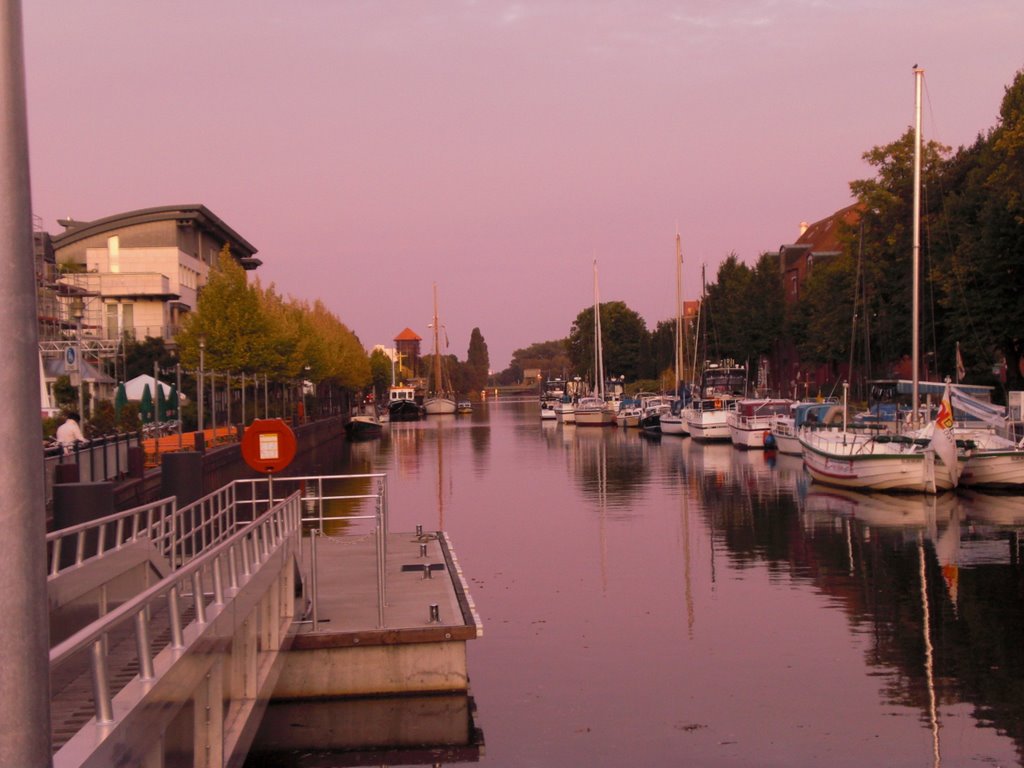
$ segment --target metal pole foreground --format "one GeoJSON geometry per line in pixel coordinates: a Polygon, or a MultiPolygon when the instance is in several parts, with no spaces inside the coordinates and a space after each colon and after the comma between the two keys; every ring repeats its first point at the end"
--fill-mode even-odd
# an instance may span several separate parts
{"type": "Polygon", "coordinates": [[[44,492],[41,453],[38,440],[40,425],[39,354],[34,269],[21,0],[0,0],[0,102],[5,106],[0,112],[0,325],[5,331],[0,347],[5,362],[0,371],[0,430],[0,530],[5,531],[0,573],[0,677],[0,766],[50,766],[50,748],[48,603],[46,585],[44,492]]]}

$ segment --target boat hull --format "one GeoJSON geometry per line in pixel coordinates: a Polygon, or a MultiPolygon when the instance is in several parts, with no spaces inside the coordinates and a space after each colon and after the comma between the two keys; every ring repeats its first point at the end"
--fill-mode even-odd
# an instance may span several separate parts
{"type": "Polygon", "coordinates": [[[429,398],[424,401],[423,409],[427,415],[432,415],[455,414],[457,407],[456,402],[448,398],[429,398]]]}
{"type": "Polygon", "coordinates": [[[598,427],[615,426],[615,413],[607,410],[583,410],[577,409],[575,413],[575,422],[577,426],[594,426],[598,427]]]}
{"type": "Polygon", "coordinates": [[[960,479],[961,484],[972,487],[1015,488],[1024,487],[1024,450],[979,450],[974,452],[967,458],[966,465],[960,479]]]}
{"type": "Polygon", "coordinates": [[[858,490],[933,492],[951,490],[954,486],[953,478],[948,470],[932,452],[918,449],[904,449],[891,443],[880,443],[868,434],[830,433],[806,433],[800,437],[805,467],[813,480],[823,484],[858,490]]]}
{"type": "Polygon", "coordinates": [[[688,434],[685,423],[681,416],[666,414],[662,414],[660,421],[661,434],[686,436],[688,434]]]}
{"type": "Polygon", "coordinates": [[[764,449],[767,442],[770,447],[774,440],[771,434],[770,422],[758,420],[737,419],[736,414],[731,414],[729,418],[729,432],[730,440],[734,446],[744,449],[764,449]]]}
{"type": "Polygon", "coordinates": [[[351,419],[345,426],[346,434],[352,439],[367,439],[380,436],[382,432],[382,425],[380,421],[373,417],[357,416],[351,419]]]}
{"type": "Polygon", "coordinates": [[[420,420],[425,415],[422,406],[412,401],[396,401],[389,405],[388,413],[390,421],[413,421],[420,420]]]}
{"type": "Polygon", "coordinates": [[[730,441],[730,434],[727,419],[727,411],[723,410],[716,411],[701,411],[688,414],[685,421],[687,430],[692,438],[699,441],[730,441]]]}

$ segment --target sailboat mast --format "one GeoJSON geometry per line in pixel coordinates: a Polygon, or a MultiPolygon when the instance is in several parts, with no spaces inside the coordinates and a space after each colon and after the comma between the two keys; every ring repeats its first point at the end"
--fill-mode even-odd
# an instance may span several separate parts
{"type": "Polygon", "coordinates": [[[439,338],[439,325],[437,295],[437,291],[436,282],[433,285],[433,300],[434,304],[433,323],[434,345],[434,383],[435,391],[439,397],[442,393],[441,368],[439,338]]]}
{"type": "Polygon", "coordinates": [[[598,397],[604,398],[604,378],[603,356],[601,340],[600,306],[598,280],[597,263],[595,258],[593,266],[594,274],[594,300],[595,326],[595,390],[598,397]]]}
{"type": "Polygon", "coordinates": [[[674,395],[679,395],[679,384],[681,380],[683,360],[683,347],[682,318],[683,311],[682,298],[682,267],[681,236],[677,230],[676,239],[676,312],[675,337],[675,370],[674,395]]]}
{"type": "Polygon", "coordinates": [[[915,118],[913,196],[913,225],[912,256],[913,283],[912,312],[912,418],[917,419],[919,406],[919,365],[920,353],[919,344],[920,290],[920,199],[921,177],[921,101],[923,69],[915,66],[914,70],[915,80],[915,118]]]}

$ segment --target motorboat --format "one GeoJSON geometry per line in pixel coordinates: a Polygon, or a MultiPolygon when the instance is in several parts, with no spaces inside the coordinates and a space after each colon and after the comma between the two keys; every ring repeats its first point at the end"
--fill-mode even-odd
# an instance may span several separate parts
{"type": "Polygon", "coordinates": [[[788,413],[777,414],[772,421],[771,430],[776,449],[780,453],[787,455],[802,456],[803,450],[799,441],[799,431],[806,426],[811,427],[833,423],[842,424],[842,414],[841,407],[831,400],[822,402],[816,400],[791,403],[788,413]]]}
{"type": "Polygon", "coordinates": [[[424,408],[416,399],[415,389],[411,386],[399,385],[389,387],[388,416],[390,421],[413,421],[421,419],[425,416],[424,408]]]}
{"type": "Polygon", "coordinates": [[[771,430],[773,422],[777,416],[788,414],[792,401],[787,399],[760,398],[762,399],[742,399],[736,402],[735,409],[728,412],[726,419],[728,426],[730,439],[734,446],[746,449],[774,448],[774,441],[771,430]]]}

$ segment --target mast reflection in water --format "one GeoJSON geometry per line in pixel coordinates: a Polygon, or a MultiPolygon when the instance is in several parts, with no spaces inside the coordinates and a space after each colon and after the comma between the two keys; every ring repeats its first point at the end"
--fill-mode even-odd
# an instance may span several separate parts
{"type": "Polygon", "coordinates": [[[799,459],[670,437],[645,441],[636,430],[585,430],[540,420],[537,404],[491,402],[468,416],[389,425],[382,440],[351,446],[349,471],[387,471],[394,531],[435,527],[442,516],[484,622],[484,637],[468,644],[471,691],[487,747],[474,759],[493,766],[757,765],[908,766],[1024,764],[1024,579],[1020,560],[1024,497],[971,494],[938,496],[866,496],[809,484],[799,459]]]}

